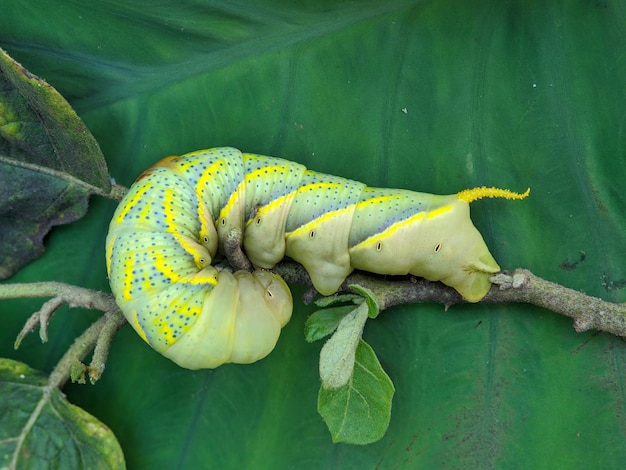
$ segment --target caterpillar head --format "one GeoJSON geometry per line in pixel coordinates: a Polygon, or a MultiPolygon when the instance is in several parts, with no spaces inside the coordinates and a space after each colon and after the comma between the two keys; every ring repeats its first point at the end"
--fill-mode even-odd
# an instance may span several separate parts
{"type": "Polygon", "coordinates": [[[484,197],[501,197],[509,199],[520,199],[529,195],[529,190],[522,194],[500,189],[483,187],[466,190],[452,196],[444,196],[445,203],[427,214],[427,223],[422,224],[419,234],[421,244],[425,243],[424,255],[417,266],[411,273],[432,280],[437,280],[456,289],[469,302],[477,302],[485,296],[491,287],[490,277],[501,269],[491,254],[481,235],[472,222],[469,215],[469,203],[484,197]]]}

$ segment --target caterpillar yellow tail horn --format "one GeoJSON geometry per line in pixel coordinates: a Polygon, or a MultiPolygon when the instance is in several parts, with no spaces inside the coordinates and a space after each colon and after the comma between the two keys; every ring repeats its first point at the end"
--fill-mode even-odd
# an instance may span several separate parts
{"type": "Polygon", "coordinates": [[[523,193],[517,193],[509,190],[492,187],[483,187],[485,186],[463,190],[457,194],[459,200],[469,203],[476,201],[476,200],[488,197],[491,198],[520,199],[526,198],[530,193],[530,187],[523,193]]]}

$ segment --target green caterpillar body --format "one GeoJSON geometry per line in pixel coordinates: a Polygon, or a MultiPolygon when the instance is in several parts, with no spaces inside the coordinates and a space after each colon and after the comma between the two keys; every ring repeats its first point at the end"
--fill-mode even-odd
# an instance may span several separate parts
{"type": "Polygon", "coordinates": [[[232,148],[217,148],[166,158],[144,172],[123,199],[113,217],[106,242],[107,266],[111,287],[120,308],[136,331],[155,349],[187,369],[213,368],[227,362],[250,363],[265,357],[274,348],[282,327],[289,321],[292,309],[291,293],[280,277],[267,271],[287,255],[304,266],[320,294],[331,295],[354,269],[383,274],[411,274],[450,285],[471,303],[481,300],[491,287],[490,276],[500,269],[469,217],[469,202],[482,197],[522,198],[526,196],[493,188],[477,188],[446,197],[404,190],[370,188],[361,183],[308,170],[303,165],[278,158],[247,154],[232,148]],[[242,230],[244,251],[257,270],[252,273],[219,271],[211,263],[232,229],[242,230]]]}

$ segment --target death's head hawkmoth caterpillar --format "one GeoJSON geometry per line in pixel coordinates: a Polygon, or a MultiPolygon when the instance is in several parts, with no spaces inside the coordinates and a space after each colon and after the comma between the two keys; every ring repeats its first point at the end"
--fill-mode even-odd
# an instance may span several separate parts
{"type": "Polygon", "coordinates": [[[370,188],[359,182],[307,170],[303,165],[283,159],[244,153],[232,148],[216,148],[163,159],[140,175],[118,207],[112,219],[106,242],[107,269],[113,294],[122,312],[137,332],[152,347],[181,366],[191,369],[212,368],[228,362],[251,363],[272,352],[281,330],[291,317],[292,301],[290,290],[280,277],[267,271],[287,255],[304,266],[317,290],[325,296],[334,293],[354,269],[383,274],[411,274],[450,285],[471,303],[481,300],[491,287],[490,277],[500,269],[469,217],[469,203],[483,197],[523,198],[527,195],[494,188],[477,188],[446,196],[393,189],[370,188]],[[253,272],[217,270],[212,263],[227,235],[236,229],[242,230],[244,251],[257,270],[253,272]]]}

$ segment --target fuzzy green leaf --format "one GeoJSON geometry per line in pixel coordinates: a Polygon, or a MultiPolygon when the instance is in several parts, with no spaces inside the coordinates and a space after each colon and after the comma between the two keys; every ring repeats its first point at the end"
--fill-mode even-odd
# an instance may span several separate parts
{"type": "Polygon", "coordinates": [[[323,338],[335,331],[340,322],[346,315],[355,310],[355,306],[341,306],[339,307],[329,308],[316,311],[308,318],[305,324],[305,338],[307,342],[313,342],[323,338]]]}
{"type": "Polygon", "coordinates": [[[336,389],[345,385],[351,377],[354,365],[356,349],[360,341],[365,323],[368,318],[368,310],[367,305],[363,303],[341,319],[334,334],[324,345],[320,353],[320,361],[319,365],[320,377],[323,388],[336,389]]]}
{"type": "Polygon", "coordinates": [[[324,419],[331,433],[333,441],[359,445],[368,444],[376,441],[384,435],[390,422],[392,400],[395,390],[392,382],[381,366],[372,348],[364,341],[360,339],[356,352],[356,358],[354,372],[348,383],[339,389],[331,390],[321,387],[318,398],[318,410],[324,419]]]}

